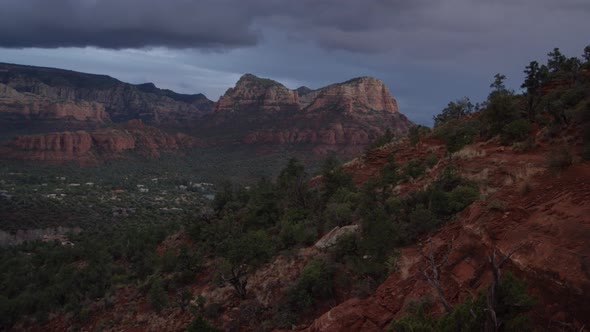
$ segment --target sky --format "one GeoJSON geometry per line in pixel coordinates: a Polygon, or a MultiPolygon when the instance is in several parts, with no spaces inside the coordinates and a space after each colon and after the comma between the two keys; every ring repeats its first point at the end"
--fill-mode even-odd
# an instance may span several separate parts
{"type": "Polygon", "coordinates": [[[126,82],[135,83],[153,82],[159,87],[183,93],[202,93],[215,101],[246,72],[276,80],[293,89],[303,85],[315,88],[361,76],[373,76],[384,81],[397,101],[401,112],[417,123],[431,126],[433,117],[450,101],[467,96],[475,102],[485,100],[495,73],[506,74],[509,88],[518,89],[523,79],[523,69],[532,60],[545,62],[547,53],[557,46],[568,56],[580,56],[584,47],[590,44],[590,0],[50,0],[0,0],[0,62],[45,66],[109,75],[126,82]]]}

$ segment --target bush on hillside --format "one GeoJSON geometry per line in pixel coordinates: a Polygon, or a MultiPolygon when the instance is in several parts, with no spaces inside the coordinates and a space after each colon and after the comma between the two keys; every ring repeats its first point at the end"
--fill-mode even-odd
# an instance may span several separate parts
{"type": "Polygon", "coordinates": [[[160,311],[168,305],[167,295],[163,286],[162,281],[158,275],[151,280],[150,287],[147,294],[147,299],[148,303],[152,309],[159,313],[160,311]]]}
{"type": "Polygon", "coordinates": [[[304,311],[308,309],[314,304],[316,300],[327,299],[333,295],[333,267],[325,261],[317,260],[313,260],[306,265],[296,283],[288,292],[287,296],[288,300],[288,304],[291,309],[296,312],[304,311]]]}
{"type": "Polygon", "coordinates": [[[214,327],[205,320],[202,316],[198,315],[191,322],[187,328],[188,332],[218,332],[222,331],[214,327]]]}
{"type": "Polygon", "coordinates": [[[502,130],[501,137],[501,142],[503,145],[507,145],[511,144],[515,142],[520,142],[525,140],[529,135],[531,130],[531,126],[530,122],[524,119],[520,119],[512,122],[506,125],[502,130]]]}
{"type": "Polygon", "coordinates": [[[428,134],[431,130],[429,128],[421,125],[417,125],[410,128],[408,135],[410,142],[410,144],[414,146],[419,142],[421,137],[428,134]]]}
{"type": "Polygon", "coordinates": [[[426,171],[426,167],[423,162],[417,159],[412,159],[405,165],[404,169],[404,173],[408,176],[415,179],[416,178],[420,177],[426,171]]]}
{"type": "Polygon", "coordinates": [[[467,121],[451,121],[435,128],[434,136],[444,141],[448,152],[453,153],[459,151],[465,146],[472,143],[476,136],[479,134],[481,125],[479,120],[474,119],[467,121]]]}
{"type": "Polygon", "coordinates": [[[434,153],[429,153],[426,158],[425,160],[425,164],[430,168],[434,167],[438,162],[438,159],[436,154],[434,153]]]}
{"type": "Polygon", "coordinates": [[[479,198],[479,192],[477,187],[470,185],[461,185],[453,189],[449,194],[449,207],[454,211],[459,212],[461,211],[479,198]]]}

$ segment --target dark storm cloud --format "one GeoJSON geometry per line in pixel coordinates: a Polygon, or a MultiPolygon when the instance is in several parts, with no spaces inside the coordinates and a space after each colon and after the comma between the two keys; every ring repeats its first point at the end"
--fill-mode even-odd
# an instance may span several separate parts
{"type": "MultiPolygon", "coordinates": [[[[257,44],[267,28],[290,29],[301,30],[303,34],[291,31],[301,37],[312,38],[317,32],[319,41],[329,47],[350,49],[342,40],[353,37],[359,33],[398,25],[401,21],[395,18],[402,13],[419,7],[423,0],[404,1],[396,0],[301,0],[297,1],[257,0],[43,0],[3,0],[0,4],[0,47],[16,48],[39,47],[47,48],[96,46],[106,48],[137,48],[153,46],[163,46],[173,48],[232,48],[257,44]]],[[[373,43],[364,43],[359,49],[382,49],[373,43]]]]}
{"type": "Polygon", "coordinates": [[[280,31],[293,40],[310,41],[325,49],[365,53],[380,53],[402,47],[407,48],[407,54],[424,52],[425,45],[442,46],[459,51],[485,47],[513,30],[526,28],[526,23],[539,18],[536,13],[557,10],[581,13],[590,11],[588,0],[342,0],[104,0],[3,0],[0,4],[0,47],[18,48],[39,47],[45,48],[94,46],[113,49],[161,46],[172,48],[234,48],[257,45],[268,31],[280,31]]]}
{"type": "Polygon", "coordinates": [[[167,46],[172,48],[203,47],[232,47],[254,45],[258,41],[259,33],[252,28],[251,23],[257,12],[256,4],[251,8],[245,5],[246,1],[210,0],[193,1],[185,0],[3,0],[0,4],[0,46],[17,48],[34,47],[43,47],[47,48],[81,46],[96,46],[106,48],[139,48],[149,46],[167,46]]]}

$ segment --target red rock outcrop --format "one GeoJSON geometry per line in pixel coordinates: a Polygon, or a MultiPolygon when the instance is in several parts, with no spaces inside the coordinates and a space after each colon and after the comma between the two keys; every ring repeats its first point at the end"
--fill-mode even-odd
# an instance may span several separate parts
{"type": "Polygon", "coordinates": [[[278,112],[283,110],[287,107],[298,108],[298,96],[297,92],[289,89],[277,82],[269,79],[259,78],[251,74],[245,74],[239,80],[233,88],[228,89],[215,105],[214,112],[222,112],[245,111],[253,109],[265,112],[278,112]]]}
{"type": "MultiPolygon", "coordinates": [[[[201,94],[190,95],[180,94],[164,89],[159,89],[151,83],[136,85],[125,83],[104,75],[96,75],[51,68],[27,66],[0,63],[0,116],[4,110],[17,113],[24,112],[28,109],[35,113],[43,113],[47,112],[74,116],[76,120],[85,120],[84,111],[70,108],[66,105],[77,104],[102,105],[102,108],[114,122],[122,122],[135,118],[141,118],[149,123],[169,125],[186,125],[188,121],[193,121],[210,112],[212,108],[213,103],[201,94]],[[52,110],[48,105],[53,103],[59,105],[65,105],[52,110]]],[[[100,118],[107,119],[103,113],[100,118]]]]}
{"type": "Polygon", "coordinates": [[[92,102],[68,100],[64,101],[55,101],[36,95],[29,93],[21,93],[10,87],[0,83],[0,118],[6,118],[19,119],[25,121],[61,121],[65,123],[79,122],[91,125],[98,125],[112,122],[110,116],[105,110],[104,104],[92,102]]]}
{"type": "Polygon", "coordinates": [[[369,77],[361,77],[345,82],[331,85],[316,91],[305,94],[301,101],[301,106],[307,112],[322,111],[328,108],[337,108],[339,112],[351,115],[386,112],[384,113],[397,113],[398,109],[397,102],[391,95],[389,91],[382,81],[369,77]]]}
{"type": "Polygon", "coordinates": [[[44,134],[40,135],[20,136],[13,139],[8,148],[3,153],[3,155],[19,159],[28,159],[49,161],[74,160],[81,158],[89,154],[93,144],[92,136],[88,132],[82,131],[66,132],[44,134]]]}
{"type": "Polygon", "coordinates": [[[405,134],[413,124],[398,111],[397,103],[383,82],[374,78],[362,77],[316,90],[303,87],[296,90],[290,90],[277,82],[247,74],[240,79],[234,88],[229,89],[216,105],[212,122],[221,127],[227,126],[227,131],[234,134],[243,135],[239,140],[247,144],[279,144],[283,145],[298,144],[310,145],[313,152],[321,154],[329,150],[336,150],[350,154],[358,153],[388,129],[397,134],[405,134]]]}
{"type": "Polygon", "coordinates": [[[52,162],[79,161],[84,163],[95,161],[100,157],[105,158],[120,156],[121,152],[133,150],[145,154],[156,156],[162,151],[173,151],[198,145],[198,141],[193,137],[183,134],[168,134],[154,127],[143,125],[140,119],[129,123],[119,128],[103,128],[91,132],[85,131],[71,131],[33,135],[17,136],[0,149],[0,155],[7,158],[48,161],[52,162]]]}

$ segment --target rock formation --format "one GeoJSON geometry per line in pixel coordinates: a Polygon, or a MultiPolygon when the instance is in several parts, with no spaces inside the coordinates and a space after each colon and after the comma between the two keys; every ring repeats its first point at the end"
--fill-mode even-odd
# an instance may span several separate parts
{"type": "Polygon", "coordinates": [[[248,144],[300,144],[311,145],[314,152],[320,153],[330,150],[343,151],[349,153],[357,153],[372,141],[384,133],[387,128],[398,134],[405,134],[413,124],[398,111],[397,103],[383,83],[377,79],[366,77],[357,78],[343,83],[334,84],[317,90],[302,87],[295,90],[290,90],[279,83],[268,79],[262,79],[247,73],[238,82],[234,88],[229,89],[216,105],[212,123],[219,127],[228,126],[234,133],[239,132],[241,142],[248,144]]]}
{"type": "Polygon", "coordinates": [[[125,151],[136,151],[140,153],[155,156],[159,155],[160,151],[174,151],[195,146],[199,142],[194,138],[180,133],[173,135],[164,132],[154,127],[145,125],[138,119],[116,128],[104,128],[91,131],[69,131],[32,135],[17,136],[0,148],[0,155],[10,158],[55,162],[78,161],[85,163],[95,162],[100,157],[118,157],[125,151]]]}
{"type": "Polygon", "coordinates": [[[245,74],[239,80],[234,88],[230,88],[219,100],[214,107],[215,112],[243,112],[252,110],[266,112],[284,112],[287,108],[292,109],[297,109],[298,105],[298,95],[296,91],[290,90],[278,82],[269,79],[259,78],[251,74],[245,74]]]}
{"type": "Polygon", "coordinates": [[[79,103],[81,107],[80,112],[88,112],[81,106],[100,104],[114,122],[122,122],[136,118],[140,118],[149,123],[154,124],[177,125],[192,121],[210,112],[213,103],[202,94],[192,95],[177,94],[169,90],[158,89],[152,83],[136,85],[121,82],[108,76],[87,74],[57,69],[6,64],[0,63],[0,99],[4,105],[0,111],[4,113],[8,111],[6,105],[14,101],[18,105],[10,110],[17,115],[23,113],[23,117],[27,120],[27,111],[47,112],[47,103],[66,104],[79,103]]]}
{"type": "Polygon", "coordinates": [[[413,124],[398,111],[396,102],[382,82],[373,78],[361,77],[315,90],[304,87],[292,90],[275,81],[246,74],[214,104],[201,94],[185,95],[158,88],[152,83],[134,85],[121,82],[108,76],[79,73],[65,70],[5,64],[0,64],[0,140],[5,141],[14,138],[8,145],[8,151],[0,157],[22,158],[40,160],[74,160],[82,156],[112,156],[124,150],[156,151],[162,148],[176,150],[193,144],[195,136],[210,146],[239,145],[259,151],[259,146],[310,151],[310,155],[320,156],[331,150],[339,152],[345,158],[360,152],[389,128],[396,134],[405,134],[413,124]],[[180,134],[166,134],[162,131],[146,126],[133,132],[127,123],[125,131],[118,127],[123,123],[137,119],[170,133],[179,131],[190,132],[192,137],[180,134]]]}

